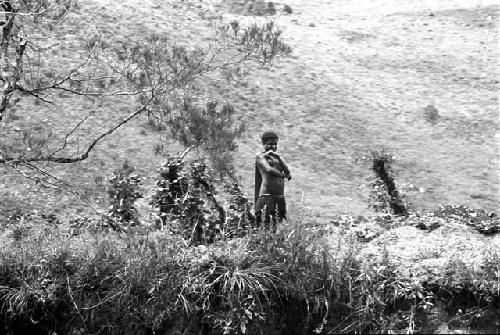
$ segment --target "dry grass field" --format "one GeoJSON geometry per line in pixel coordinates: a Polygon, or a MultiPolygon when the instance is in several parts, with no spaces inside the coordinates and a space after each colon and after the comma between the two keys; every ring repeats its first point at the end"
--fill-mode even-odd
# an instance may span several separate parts
{"type": "MultiPolygon", "coordinates": [[[[254,154],[260,150],[259,136],[263,130],[274,129],[281,135],[279,149],[292,168],[293,179],[286,187],[291,204],[302,202],[323,223],[338,214],[369,214],[366,185],[373,178],[368,165],[357,160],[374,149],[384,148],[395,156],[396,181],[417,209],[431,209],[440,204],[458,203],[494,211],[499,210],[498,111],[498,6],[496,1],[455,0],[439,1],[385,0],[375,1],[333,0],[290,0],[286,3],[294,11],[289,14],[282,12],[283,4],[276,4],[277,15],[263,17],[245,16],[245,6],[237,6],[237,1],[170,1],[148,0],[142,2],[91,0],[81,3],[79,7],[63,24],[50,31],[35,31],[31,34],[40,45],[51,48],[39,62],[46,68],[64,70],[77,63],[82,54],[78,50],[89,36],[99,34],[111,41],[140,40],[153,32],[167,35],[180,44],[193,45],[207,43],[213,25],[219,18],[249,22],[273,19],[284,32],[284,38],[293,48],[293,54],[268,69],[246,68],[249,74],[233,82],[213,81],[207,90],[207,96],[232,102],[247,125],[247,134],[240,142],[236,158],[237,173],[248,195],[252,198],[254,154]],[[432,120],[426,108],[433,105],[440,116],[432,120]]],[[[95,185],[96,176],[106,178],[127,158],[146,177],[144,194],[154,182],[155,170],[164,158],[153,153],[161,138],[168,153],[181,150],[177,144],[151,129],[145,116],[125,127],[102,142],[86,161],[69,166],[46,165],[48,170],[99,200],[96,205],[106,208],[105,191],[95,185]]],[[[62,133],[69,130],[94,107],[90,102],[61,96],[56,97],[63,113],[53,114],[50,107],[23,96],[10,110],[0,141],[23,141],[19,130],[30,126],[32,131],[62,133]]],[[[0,214],[7,215],[17,208],[49,210],[63,216],[89,212],[87,205],[72,194],[43,190],[7,168],[0,167],[0,214]]],[[[73,139],[83,146],[95,129],[130,111],[130,100],[117,98],[106,102],[73,139]]],[[[147,211],[146,198],[141,208],[147,211]]],[[[62,140],[55,138],[53,146],[62,140]]]]}

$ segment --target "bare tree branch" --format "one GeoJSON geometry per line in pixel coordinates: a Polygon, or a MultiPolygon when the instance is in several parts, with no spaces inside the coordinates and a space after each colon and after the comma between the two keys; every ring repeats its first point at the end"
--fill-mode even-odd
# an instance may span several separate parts
{"type": "Polygon", "coordinates": [[[59,152],[65,149],[67,145],[67,141],[70,136],[84,123],[100,108],[98,106],[97,108],[91,111],[81,120],[75,125],[72,130],[65,135],[63,144],[61,147],[50,154],[49,157],[52,157],[59,152]]]}
{"type": "Polygon", "coordinates": [[[61,3],[56,2],[48,0],[43,1],[21,1],[23,6],[16,9],[12,4],[12,1],[5,0],[0,3],[5,12],[0,12],[0,15],[4,14],[6,15],[15,11],[22,17],[43,17],[48,20],[52,22],[60,21],[65,18],[67,14],[71,12],[72,7],[74,6],[75,0],[66,0],[65,2],[61,3]],[[50,13],[55,13],[53,18],[51,17],[50,13]]]}
{"type": "Polygon", "coordinates": [[[0,156],[0,164],[10,163],[15,164],[34,162],[46,162],[61,163],[65,164],[69,163],[73,163],[87,159],[89,154],[93,149],[102,139],[111,134],[138,115],[145,111],[146,111],[146,106],[142,106],[136,110],[110,128],[106,132],[102,133],[91,142],[85,149],[82,154],[72,157],[54,157],[52,154],[48,156],[30,157],[21,158],[13,157],[4,157],[0,156]]]}
{"type": "MultiPolygon", "coordinates": [[[[23,31],[23,25],[15,24],[16,18],[31,17],[36,20],[38,18],[45,18],[54,21],[60,21],[67,15],[73,6],[74,0],[67,0],[63,2],[48,0],[40,0],[36,1],[23,1],[19,2],[5,1],[0,1],[0,7],[4,9],[0,14],[5,16],[5,23],[1,26],[2,32],[2,38],[0,44],[0,79],[3,83],[3,87],[0,91],[0,122],[3,119],[10,99],[15,90],[29,91],[25,88],[22,88],[19,83],[24,74],[23,67],[23,61],[27,44],[27,39],[23,31]],[[15,51],[11,50],[10,44],[11,40],[16,42],[15,51]]],[[[51,102],[43,97],[40,91],[32,91],[27,93],[35,96],[45,102],[51,102]]]]}
{"type": "Polygon", "coordinates": [[[71,186],[69,185],[46,172],[32,165],[26,164],[19,164],[21,165],[13,164],[7,164],[8,168],[9,167],[25,178],[33,181],[35,184],[45,188],[51,188],[55,189],[64,190],[66,185],[71,186]],[[31,170],[35,170],[35,175],[28,174],[27,172],[22,170],[21,167],[25,167],[31,170]],[[55,179],[53,181],[49,179],[55,179]],[[40,174],[41,176],[37,176],[40,174]]]}
{"type": "Polygon", "coordinates": [[[55,185],[60,185],[61,188],[72,188],[72,185],[60,179],[40,168],[34,165],[29,163],[28,163],[23,164],[23,165],[44,177],[45,178],[45,182],[52,180],[53,180],[52,185],[57,186],[55,185]]]}
{"type": "Polygon", "coordinates": [[[9,163],[10,164],[5,164],[18,174],[29,180],[33,181],[35,184],[44,188],[49,188],[67,192],[76,196],[98,215],[105,218],[110,217],[107,213],[100,210],[96,204],[85,193],[80,191],[72,185],[65,181],[58,178],[44,170],[32,164],[22,164],[18,165],[9,163]],[[34,175],[22,170],[21,167],[27,168],[33,171],[34,175]]]}
{"type": "Polygon", "coordinates": [[[43,99],[52,90],[61,90],[77,96],[85,97],[94,101],[94,97],[100,99],[113,96],[125,96],[136,97],[141,106],[106,131],[98,134],[85,148],[81,154],[74,156],[57,156],[68,146],[68,138],[91,116],[92,112],[78,122],[70,132],[64,135],[63,145],[52,153],[44,155],[16,157],[5,155],[0,157],[0,164],[10,163],[15,164],[41,162],[72,163],[84,160],[100,141],[143,112],[158,111],[169,114],[169,105],[177,96],[182,97],[186,89],[207,74],[237,64],[258,59],[264,63],[269,62],[273,57],[289,52],[285,44],[279,44],[279,33],[275,33],[272,24],[261,28],[255,26],[236,32],[223,31],[223,37],[213,49],[188,48],[171,43],[167,38],[154,35],[150,38],[135,45],[124,44],[115,55],[106,54],[102,57],[98,56],[97,46],[101,45],[104,53],[105,43],[94,39],[88,43],[89,58],[62,77],[54,79],[52,83],[36,86],[31,89],[22,86],[16,82],[11,88],[43,99]],[[120,88],[111,92],[108,87],[98,92],[86,90],[72,89],[70,81],[90,81],[104,78],[118,78],[124,81],[119,85],[127,85],[129,89],[120,88]],[[92,62],[101,65],[99,73],[88,76],[79,71],[92,62]],[[111,72],[106,73],[103,67],[111,72]]]}

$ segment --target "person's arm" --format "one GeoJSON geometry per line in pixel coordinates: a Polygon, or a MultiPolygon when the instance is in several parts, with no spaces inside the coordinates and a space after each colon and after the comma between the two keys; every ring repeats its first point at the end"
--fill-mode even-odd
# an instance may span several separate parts
{"type": "Polygon", "coordinates": [[[254,206],[256,206],[259,195],[260,189],[262,182],[262,177],[257,164],[255,164],[255,187],[254,202],[254,206]]]}
{"type": "Polygon", "coordinates": [[[263,154],[259,154],[256,159],[257,165],[260,171],[264,172],[276,177],[287,178],[288,178],[288,174],[286,174],[280,171],[269,165],[263,154]]]}
{"type": "Polygon", "coordinates": [[[279,154],[275,152],[271,152],[270,155],[272,155],[276,157],[279,161],[281,167],[284,172],[284,173],[288,175],[288,180],[292,179],[291,178],[291,174],[288,166],[284,160],[279,154]]]}

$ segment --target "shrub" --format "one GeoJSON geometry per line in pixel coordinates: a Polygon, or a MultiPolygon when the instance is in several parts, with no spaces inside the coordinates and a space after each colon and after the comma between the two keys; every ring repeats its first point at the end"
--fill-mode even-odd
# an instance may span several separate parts
{"type": "Polygon", "coordinates": [[[255,217],[251,209],[251,205],[249,199],[244,196],[242,189],[236,179],[234,179],[230,182],[225,184],[225,189],[228,196],[228,201],[229,205],[226,212],[226,220],[224,226],[224,236],[228,238],[239,237],[245,236],[252,228],[255,221],[255,217]]]}
{"type": "Polygon", "coordinates": [[[293,12],[292,8],[290,8],[292,7],[286,4],[285,6],[284,4],[283,11],[284,13],[288,14],[292,14],[293,12]]]}
{"type": "Polygon", "coordinates": [[[141,178],[136,174],[134,174],[135,168],[127,162],[124,162],[122,167],[114,172],[114,175],[109,180],[108,195],[110,200],[109,215],[121,224],[130,224],[135,225],[139,222],[138,212],[134,204],[136,200],[142,197],[142,195],[139,190],[139,185],[141,182],[141,178]]]}
{"type": "Polygon", "coordinates": [[[167,160],[158,171],[159,179],[156,183],[153,196],[150,203],[158,212],[157,226],[161,229],[165,227],[174,233],[180,234],[186,239],[196,244],[203,243],[212,243],[218,238],[229,238],[237,236],[243,236],[250,230],[255,219],[252,213],[249,200],[244,196],[236,178],[230,174],[229,179],[220,178],[214,183],[216,173],[212,168],[208,167],[204,160],[198,159],[186,164],[185,157],[189,149],[177,156],[168,156],[167,160]],[[217,186],[222,186],[229,208],[224,208],[216,198],[217,186]]]}
{"type": "Polygon", "coordinates": [[[180,234],[186,239],[194,243],[212,243],[220,232],[225,219],[225,214],[224,210],[214,197],[215,188],[208,175],[205,163],[201,161],[194,161],[190,163],[189,170],[185,170],[184,156],[169,156],[164,164],[159,170],[160,177],[156,184],[151,204],[158,212],[158,224],[161,228],[166,227],[173,232],[180,234]]]}
{"type": "Polygon", "coordinates": [[[237,147],[237,139],[245,132],[245,124],[236,120],[235,121],[236,111],[232,105],[226,103],[221,106],[216,102],[211,102],[207,103],[205,108],[194,106],[189,99],[185,99],[182,108],[174,112],[169,121],[169,127],[174,138],[178,139],[184,146],[188,147],[193,145],[204,150],[210,159],[215,171],[221,176],[233,174],[232,158],[232,154],[237,147]]]}
{"type": "Polygon", "coordinates": [[[434,105],[428,105],[423,109],[423,113],[424,119],[433,125],[435,125],[439,120],[441,116],[440,116],[438,111],[434,105]]]}
{"type": "Polygon", "coordinates": [[[274,2],[267,2],[266,4],[267,6],[266,11],[268,15],[275,15],[276,13],[276,8],[274,2]]]}

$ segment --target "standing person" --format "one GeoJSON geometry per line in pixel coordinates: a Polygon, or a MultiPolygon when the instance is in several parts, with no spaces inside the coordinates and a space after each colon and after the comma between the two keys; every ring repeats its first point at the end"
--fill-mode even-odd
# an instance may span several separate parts
{"type": "Polygon", "coordinates": [[[275,132],[269,131],[263,134],[261,138],[264,148],[264,152],[257,154],[256,158],[255,181],[255,207],[256,223],[259,227],[263,222],[266,227],[273,225],[275,231],[277,223],[286,218],[286,205],[284,193],[285,184],[284,179],[292,180],[289,168],[281,156],[277,152],[278,136],[275,132]]]}

